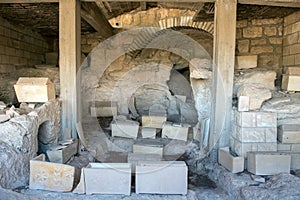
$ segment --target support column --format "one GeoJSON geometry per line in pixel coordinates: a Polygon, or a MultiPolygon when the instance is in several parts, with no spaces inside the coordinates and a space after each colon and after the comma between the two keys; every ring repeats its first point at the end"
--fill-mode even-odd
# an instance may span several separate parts
{"type": "Polygon", "coordinates": [[[72,138],[77,138],[77,135],[75,126],[77,119],[77,102],[76,81],[77,71],[80,66],[80,45],[81,29],[80,24],[81,20],[80,13],[80,0],[59,0],[59,54],[60,88],[60,95],[62,103],[61,118],[61,132],[63,133],[65,129],[72,129],[72,138]]]}
{"type": "Polygon", "coordinates": [[[235,53],[236,27],[237,0],[216,0],[215,4],[214,27],[214,41],[213,64],[213,82],[212,115],[210,127],[210,149],[212,149],[215,144],[217,144],[216,148],[229,145],[231,130],[231,119],[232,101],[233,85],[234,71],[235,53]]]}

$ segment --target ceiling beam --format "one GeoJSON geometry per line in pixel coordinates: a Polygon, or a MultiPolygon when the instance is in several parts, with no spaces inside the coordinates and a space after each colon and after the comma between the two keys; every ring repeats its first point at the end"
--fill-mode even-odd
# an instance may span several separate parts
{"type": "Polygon", "coordinates": [[[0,3],[0,4],[3,3],[57,3],[60,1],[58,0],[1,0],[0,3]]]}
{"type": "Polygon", "coordinates": [[[81,7],[82,5],[81,14],[82,18],[88,23],[98,32],[105,38],[107,38],[113,35],[114,35],[114,30],[113,28],[106,18],[102,12],[98,7],[98,6],[93,3],[82,2],[81,7]]]}
{"type": "Polygon", "coordinates": [[[244,4],[259,5],[272,6],[289,7],[300,7],[300,0],[238,0],[238,3],[244,4]]]}

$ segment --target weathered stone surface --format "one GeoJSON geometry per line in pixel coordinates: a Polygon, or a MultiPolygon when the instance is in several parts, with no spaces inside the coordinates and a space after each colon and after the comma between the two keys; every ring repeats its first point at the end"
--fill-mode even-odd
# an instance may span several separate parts
{"type": "Polygon", "coordinates": [[[150,138],[155,139],[156,137],[156,128],[154,128],[142,127],[141,132],[143,138],[150,138]]]}
{"type": "Polygon", "coordinates": [[[236,60],[235,67],[237,69],[248,69],[257,67],[257,63],[258,59],[257,55],[253,55],[255,56],[236,56],[236,60]]]}
{"type": "Polygon", "coordinates": [[[169,122],[165,122],[163,125],[162,130],[162,138],[176,139],[179,140],[187,141],[188,130],[189,126],[187,125],[180,125],[182,124],[176,125],[169,122]]]}
{"type": "Polygon", "coordinates": [[[77,154],[78,150],[78,140],[73,141],[75,142],[71,142],[71,144],[65,145],[61,145],[52,147],[50,150],[47,150],[47,155],[50,161],[51,162],[58,163],[62,163],[62,164],[67,162],[70,158],[76,154],[77,154]]]}
{"type": "Polygon", "coordinates": [[[219,148],[218,153],[218,162],[228,170],[232,172],[232,173],[236,173],[244,171],[244,157],[235,157],[231,155],[229,151],[229,147],[225,147],[223,148],[219,148]]]}
{"type": "Polygon", "coordinates": [[[290,172],[291,160],[291,155],[290,155],[286,153],[263,152],[248,152],[247,161],[247,170],[252,173],[256,175],[272,175],[280,173],[288,173],[290,172]]]}
{"type": "Polygon", "coordinates": [[[156,116],[152,115],[154,116],[142,116],[142,125],[143,127],[154,128],[161,128],[163,127],[163,123],[167,120],[167,117],[165,116],[156,116]]]}
{"type": "Polygon", "coordinates": [[[145,141],[140,141],[136,142],[133,146],[133,153],[144,154],[156,154],[160,156],[161,157],[163,157],[163,145],[158,142],[152,141],[154,142],[143,140],[145,141]]]}
{"type": "Polygon", "coordinates": [[[118,109],[117,102],[95,102],[91,104],[90,110],[91,116],[96,117],[107,117],[116,116],[118,112],[118,109]]]}
{"type": "Polygon", "coordinates": [[[261,37],[262,35],[262,27],[246,27],[248,28],[244,28],[243,31],[243,36],[246,38],[252,38],[261,37]]]}
{"type": "Polygon", "coordinates": [[[279,126],[278,131],[278,140],[282,143],[300,143],[300,125],[298,124],[286,124],[279,126]]]}
{"type": "Polygon", "coordinates": [[[240,87],[237,93],[237,96],[249,96],[250,98],[250,102],[249,109],[252,110],[260,109],[264,101],[265,101],[272,98],[272,94],[270,90],[271,89],[264,88],[264,86],[250,85],[245,85],[240,87]]]}
{"type": "Polygon", "coordinates": [[[139,127],[139,123],[135,121],[127,120],[115,120],[111,123],[112,129],[112,136],[115,137],[123,137],[136,139],[138,134],[139,127]]]}
{"type": "Polygon", "coordinates": [[[136,193],[139,194],[143,193],[158,194],[178,194],[187,195],[187,175],[188,170],[186,164],[181,161],[170,162],[164,161],[158,162],[154,162],[148,161],[150,162],[143,162],[139,163],[136,167],[136,193]]]}
{"type": "Polygon", "coordinates": [[[131,164],[132,172],[134,175],[135,173],[136,165],[137,165],[142,162],[147,161],[161,161],[162,159],[162,157],[160,155],[156,154],[147,154],[133,153],[129,153],[128,155],[127,162],[131,164]]]}
{"type": "Polygon", "coordinates": [[[45,162],[45,155],[41,154],[41,155],[31,160],[30,161],[30,173],[29,188],[32,189],[39,189],[46,190],[63,192],[67,192],[71,191],[73,187],[75,168],[71,166],[67,165],[45,162]]]}
{"type": "Polygon", "coordinates": [[[294,75],[283,75],[282,78],[282,88],[283,90],[292,91],[300,91],[300,76],[294,75]]]}
{"type": "Polygon", "coordinates": [[[238,101],[238,111],[249,111],[250,102],[250,98],[247,96],[239,96],[238,101]]]}
{"type": "Polygon", "coordinates": [[[237,125],[244,128],[249,127],[261,127],[261,128],[265,127],[265,128],[269,127],[277,128],[277,113],[267,112],[253,112],[255,111],[249,112],[240,112],[236,111],[234,112],[235,116],[235,121],[236,125],[237,125]]]}

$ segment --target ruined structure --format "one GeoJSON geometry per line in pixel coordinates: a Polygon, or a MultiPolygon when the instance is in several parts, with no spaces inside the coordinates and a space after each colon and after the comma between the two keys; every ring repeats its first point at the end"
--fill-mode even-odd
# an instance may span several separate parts
{"type": "Polygon", "coordinates": [[[249,2],[244,0],[152,1],[42,0],[1,0],[0,5],[0,183],[0,199],[44,199],[48,198],[75,199],[103,198],[114,199],[124,198],[131,199],[291,199],[300,199],[300,93],[300,2],[296,0],[258,0],[249,2]],[[43,95],[47,100],[36,100],[43,95]],[[53,82],[56,88],[49,89],[53,82]],[[19,77],[29,77],[21,81],[19,77]]]}

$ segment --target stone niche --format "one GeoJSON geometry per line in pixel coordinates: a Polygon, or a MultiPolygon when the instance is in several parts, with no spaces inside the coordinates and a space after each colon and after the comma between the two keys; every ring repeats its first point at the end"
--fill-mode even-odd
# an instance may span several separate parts
{"type": "Polygon", "coordinates": [[[52,100],[38,107],[27,114],[13,117],[8,121],[0,124],[0,168],[1,172],[0,177],[0,186],[8,189],[12,189],[28,185],[29,177],[29,161],[36,156],[38,151],[44,152],[52,145],[57,143],[59,137],[60,127],[60,101],[56,100],[52,100]]]}

